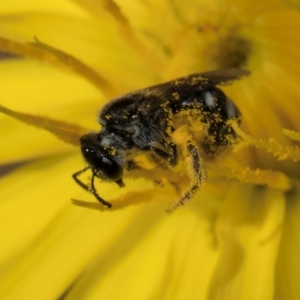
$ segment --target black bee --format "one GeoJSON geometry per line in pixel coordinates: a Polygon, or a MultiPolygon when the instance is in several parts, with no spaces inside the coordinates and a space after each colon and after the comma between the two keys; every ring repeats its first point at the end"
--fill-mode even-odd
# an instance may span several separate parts
{"type": "Polygon", "coordinates": [[[171,135],[177,128],[174,121],[179,114],[186,113],[196,115],[203,128],[200,140],[194,139],[188,140],[185,151],[190,158],[193,175],[191,186],[174,206],[174,208],[182,204],[192,196],[198,189],[205,175],[201,160],[201,156],[210,158],[218,155],[236,140],[236,135],[229,121],[233,119],[239,124],[241,118],[239,110],[231,100],[215,85],[224,85],[242,77],[249,75],[250,71],[235,69],[227,69],[194,74],[123,95],[111,101],[101,110],[98,121],[102,126],[101,131],[89,133],[81,137],[80,142],[82,154],[86,161],[88,166],[72,175],[74,180],[84,189],[92,193],[100,203],[110,208],[111,204],[100,197],[95,189],[94,182],[95,177],[108,181],[114,182],[120,187],[125,186],[122,179],[124,170],[131,171],[136,165],[133,160],[134,156],[142,151],[149,151],[167,162],[172,167],[177,164],[178,156],[178,147],[171,135]],[[79,180],[78,176],[90,168],[92,172],[90,187],[79,180]]]}

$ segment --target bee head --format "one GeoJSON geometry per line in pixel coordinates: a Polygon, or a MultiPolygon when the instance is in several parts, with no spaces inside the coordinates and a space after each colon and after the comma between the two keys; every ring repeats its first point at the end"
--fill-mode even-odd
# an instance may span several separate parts
{"type": "Polygon", "coordinates": [[[117,183],[122,181],[123,171],[122,166],[118,163],[116,151],[105,146],[101,145],[102,136],[98,133],[88,133],[90,134],[83,135],[80,140],[81,151],[84,158],[92,170],[98,176],[104,180],[116,182],[117,183]]]}

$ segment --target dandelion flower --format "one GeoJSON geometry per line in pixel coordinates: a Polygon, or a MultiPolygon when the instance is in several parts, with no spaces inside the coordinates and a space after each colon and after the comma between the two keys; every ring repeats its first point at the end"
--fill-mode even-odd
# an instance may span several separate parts
{"type": "MultiPolygon", "coordinates": [[[[1,165],[9,168],[0,180],[1,197],[0,212],[1,260],[0,299],[268,299],[298,299],[300,295],[298,280],[300,240],[299,170],[298,166],[300,131],[298,119],[300,66],[299,47],[300,14],[296,1],[273,0],[181,1],[72,1],[44,3],[33,0],[24,3],[17,0],[2,5],[0,23],[0,49],[3,53],[0,65],[2,77],[1,86],[1,165]],[[97,129],[93,116],[108,100],[120,94],[195,72],[223,68],[241,68],[250,70],[253,75],[223,89],[241,110],[242,126],[234,128],[242,141],[225,157],[207,164],[208,182],[188,204],[169,215],[164,210],[179,197],[169,183],[160,188],[146,176],[127,181],[125,190],[108,183],[98,183],[102,194],[116,203],[119,209],[101,210],[93,197],[75,185],[70,175],[84,165],[78,149],[72,145],[87,128],[97,129]],[[85,200],[87,208],[72,204],[71,199],[85,200]],[[41,131],[25,122],[47,130],[41,131]]],[[[173,175],[187,177],[178,170],[173,175]]]]}

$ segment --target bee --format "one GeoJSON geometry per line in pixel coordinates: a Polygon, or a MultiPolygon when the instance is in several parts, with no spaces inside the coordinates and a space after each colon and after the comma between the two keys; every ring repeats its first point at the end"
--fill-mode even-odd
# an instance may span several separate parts
{"type": "MultiPolygon", "coordinates": [[[[134,160],[135,156],[142,153],[150,153],[164,161],[172,168],[178,164],[179,146],[173,138],[173,133],[177,128],[176,117],[184,113],[196,116],[203,129],[201,137],[187,140],[186,145],[180,145],[189,158],[192,172],[192,184],[179,200],[175,203],[173,208],[182,205],[197,192],[205,176],[205,173],[201,157],[213,158],[218,156],[236,140],[237,136],[229,120],[234,120],[239,124],[241,120],[241,115],[234,102],[225,95],[223,91],[215,86],[229,84],[233,81],[249,75],[250,71],[238,69],[226,69],[194,74],[126,94],[112,100],[105,105],[100,112],[98,120],[102,127],[99,132],[93,132],[83,135],[80,139],[81,152],[87,164],[85,168],[73,174],[74,181],[85,190],[92,193],[98,201],[110,209],[112,204],[101,198],[94,185],[95,178],[116,183],[120,187],[124,187],[123,176],[125,170],[129,172],[138,166],[134,160]],[[90,169],[92,173],[89,186],[78,178],[81,174],[90,169]]],[[[181,118],[179,125],[184,123],[185,118],[181,118]]]]}

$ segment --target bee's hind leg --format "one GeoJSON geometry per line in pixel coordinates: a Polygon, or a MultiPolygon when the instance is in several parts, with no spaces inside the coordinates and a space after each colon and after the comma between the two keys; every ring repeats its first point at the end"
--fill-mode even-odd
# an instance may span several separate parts
{"type": "Polygon", "coordinates": [[[205,169],[202,163],[202,159],[201,158],[198,150],[196,146],[189,141],[187,147],[184,152],[186,159],[187,167],[187,171],[192,183],[188,190],[184,193],[183,197],[170,208],[165,211],[169,213],[171,212],[180,206],[185,204],[185,202],[191,199],[193,195],[197,192],[200,186],[205,182],[206,178],[206,174],[205,169]]]}

